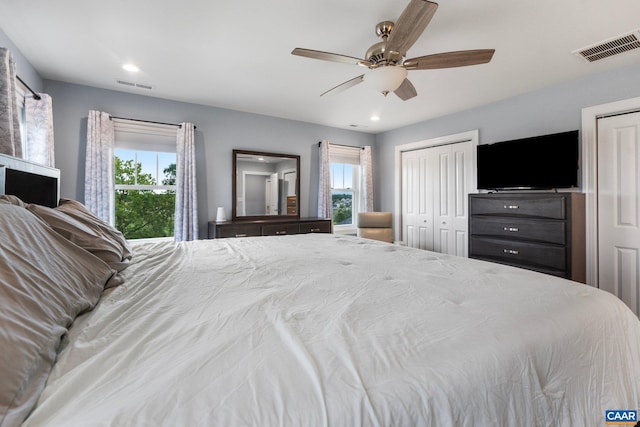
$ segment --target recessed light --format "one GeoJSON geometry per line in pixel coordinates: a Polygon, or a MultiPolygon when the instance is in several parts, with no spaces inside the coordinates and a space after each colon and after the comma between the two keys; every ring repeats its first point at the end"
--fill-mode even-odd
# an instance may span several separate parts
{"type": "Polygon", "coordinates": [[[370,118],[371,121],[379,121],[380,119],[381,118],[377,115],[372,115],[370,118]]]}
{"type": "Polygon", "coordinates": [[[136,65],[132,64],[125,64],[121,67],[125,70],[131,72],[138,72],[139,70],[139,69],[136,65]]]}

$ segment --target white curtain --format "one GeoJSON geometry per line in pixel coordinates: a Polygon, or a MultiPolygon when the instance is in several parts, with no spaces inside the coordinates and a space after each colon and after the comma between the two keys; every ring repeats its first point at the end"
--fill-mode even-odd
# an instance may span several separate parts
{"type": "Polygon", "coordinates": [[[197,202],[196,179],[195,152],[195,139],[194,134],[195,126],[191,123],[181,123],[181,127],[177,130],[177,149],[176,182],[177,188],[174,233],[174,237],[176,241],[185,241],[198,239],[198,225],[197,202]]]}
{"type": "Polygon", "coordinates": [[[360,175],[361,189],[360,212],[369,212],[373,211],[373,182],[372,163],[371,146],[365,146],[360,151],[360,175]]]}
{"type": "Polygon", "coordinates": [[[332,218],[332,199],[331,192],[330,169],[330,158],[329,141],[321,141],[319,149],[319,168],[318,191],[318,218],[332,218]]]}
{"type": "Polygon", "coordinates": [[[100,218],[111,225],[115,225],[114,152],[114,125],[108,113],[96,111],[89,111],[87,130],[87,140],[85,170],[85,205],[100,218]]]}
{"type": "Polygon", "coordinates": [[[18,107],[16,99],[16,83],[15,62],[10,51],[5,48],[0,48],[0,153],[20,158],[23,158],[23,151],[20,130],[20,123],[18,113],[18,107]]]}
{"type": "Polygon", "coordinates": [[[40,100],[35,98],[30,94],[25,97],[25,114],[26,130],[25,159],[47,166],[54,167],[55,163],[54,154],[54,139],[53,124],[52,101],[51,97],[46,94],[40,94],[40,100]]]}

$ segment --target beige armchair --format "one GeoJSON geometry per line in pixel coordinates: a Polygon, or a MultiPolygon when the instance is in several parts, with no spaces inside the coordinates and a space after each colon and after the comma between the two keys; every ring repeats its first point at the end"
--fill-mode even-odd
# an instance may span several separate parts
{"type": "Polygon", "coordinates": [[[392,212],[366,212],[364,213],[358,213],[358,224],[357,235],[360,237],[392,243],[394,239],[392,224],[392,212]]]}

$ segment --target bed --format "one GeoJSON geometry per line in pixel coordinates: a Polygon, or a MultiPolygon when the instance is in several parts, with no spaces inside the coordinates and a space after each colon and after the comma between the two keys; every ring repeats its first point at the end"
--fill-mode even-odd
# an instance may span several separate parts
{"type": "Polygon", "coordinates": [[[2,332],[0,336],[0,426],[68,426],[603,426],[606,410],[640,408],[640,324],[637,317],[612,295],[589,286],[517,268],[429,252],[355,237],[319,234],[192,241],[131,243],[94,217],[80,203],[66,200],[53,209],[6,197],[0,206],[0,293],[2,332]]]}

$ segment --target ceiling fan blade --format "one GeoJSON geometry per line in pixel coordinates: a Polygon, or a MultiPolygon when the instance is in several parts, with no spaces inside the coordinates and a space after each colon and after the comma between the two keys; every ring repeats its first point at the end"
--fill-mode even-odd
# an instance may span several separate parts
{"type": "Polygon", "coordinates": [[[417,92],[415,88],[411,82],[406,78],[401,85],[394,92],[399,98],[405,101],[414,97],[417,96],[417,92]]]}
{"type": "Polygon", "coordinates": [[[339,93],[352,87],[362,82],[363,80],[364,74],[359,76],[342,83],[327,91],[319,95],[322,96],[329,94],[331,95],[339,93]]]}
{"type": "Polygon", "coordinates": [[[491,60],[495,51],[494,49],[480,49],[478,50],[471,50],[448,52],[423,56],[409,59],[404,61],[403,66],[408,70],[420,70],[435,69],[459,67],[487,63],[491,60]]]}
{"type": "Polygon", "coordinates": [[[294,55],[306,57],[314,59],[336,62],[354,65],[369,66],[374,64],[362,59],[339,54],[307,49],[299,48],[295,48],[291,53],[294,55]]]}
{"type": "Polygon", "coordinates": [[[388,53],[396,52],[404,56],[409,49],[421,35],[431,20],[437,10],[438,4],[436,3],[424,0],[411,0],[409,4],[402,13],[395,24],[388,38],[385,50],[385,57],[388,53]]]}

